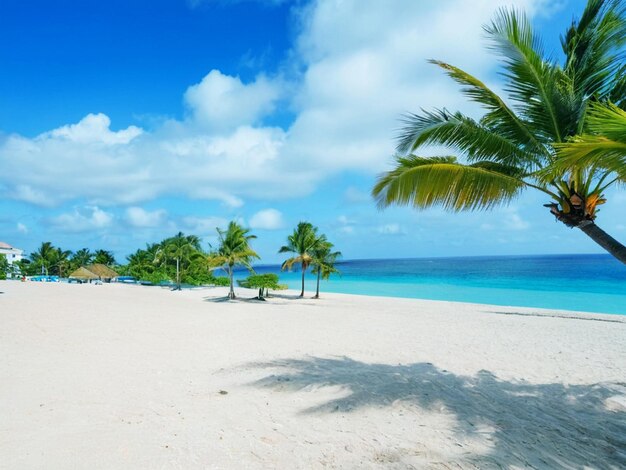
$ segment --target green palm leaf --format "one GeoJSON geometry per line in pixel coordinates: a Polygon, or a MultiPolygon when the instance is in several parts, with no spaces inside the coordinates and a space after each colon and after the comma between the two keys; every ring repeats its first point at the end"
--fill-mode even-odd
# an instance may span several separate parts
{"type": "Polygon", "coordinates": [[[543,47],[539,38],[534,34],[529,21],[523,14],[503,9],[499,11],[491,25],[484,28],[492,40],[492,48],[502,56],[505,66],[504,77],[508,80],[505,90],[515,102],[517,108],[524,118],[533,124],[534,132],[549,138],[550,140],[560,142],[567,133],[567,124],[563,122],[568,110],[560,109],[556,99],[567,85],[567,76],[551,61],[544,59],[543,47]]]}
{"type": "Polygon", "coordinates": [[[513,165],[521,164],[527,167],[534,167],[538,162],[534,155],[521,149],[516,143],[499,134],[492,132],[484,126],[458,112],[453,114],[444,109],[431,112],[424,111],[422,115],[410,114],[404,118],[405,126],[400,134],[397,147],[400,152],[411,152],[423,145],[428,144],[443,145],[467,154],[469,161],[475,161],[487,159],[513,165]]]}
{"type": "Polygon", "coordinates": [[[559,158],[556,168],[561,171],[578,168],[595,167],[616,173],[617,177],[622,180],[626,180],[626,112],[615,105],[592,104],[589,109],[588,118],[588,129],[591,133],[574,138],[568,143],[555,145],[559,158]]]}
{"type": "Polygon", "coordinates": [[[380,176],[373,190],[373,194],[380,208],[385,207],[393,203],[413,206],[420,209],[436,206],[455,211],[485,209],[506,203],[519,194],[526,184],[514,174],[518,169],[502,166],[497,169],[493,162],[478,162],[472,165],[464,165],[457,162],[455,157],[420,157],[412,155],[407,157],[397,156],[397,168],[380,176]]]}
{"type": "Polygon", "coordinates": [[[549,156],[548,152],[528,127],[528,123],[519,118],[511,108],[494,92],[478,79],[464,71],[447,63],[435,60],[431,60],[430,62],[444,69],[451,78],[464,87],[460,90],[472,100],[482,105],[488,111],[481,120],[481,124],[493,130],[499,135],[529,151],[549,156]]]}

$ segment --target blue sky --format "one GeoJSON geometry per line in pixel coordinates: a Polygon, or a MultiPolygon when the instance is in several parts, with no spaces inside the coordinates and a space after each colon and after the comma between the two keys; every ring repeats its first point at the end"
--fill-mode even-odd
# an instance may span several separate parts
{"type": "MultiPolygon", "coordinates": [[[[255,245],[266,263],[280,261],[277,250],[299,219],[316,223],[347,259],[502,254],[602,252],[582,234],[556,223],[542,206],[543,196],[531,193],[496,211],[458,214],[397,208],[378,211],[368,194],[377,174],[389,168],[399,116],[404,112],[443,106],[477,114],[448,79],[425,60],[434,57],[462,67],[498,89],[497,60],[486,49],[482,28],[499,6],[512,4],[528,12],[549,49],[558,54],[558,36],[572,17],[582,10],[584,1],[498,0],[419,2],[411,0],[246,1],[208,0],[61,1],[7,0],[0,5],[0,159],[0,239],[31,252],[44,240],[74,250],[84,247],[112,249],[119,261],[138,248],[181,231],[202,236],[205,246],[215,241],[215,228],[237,218],[259,235],[255,245]]],[[[617,238],[626,239],[626,228],[617,209],[626,202],[625,192],[613,191],[597,222],[617,238]]]]}

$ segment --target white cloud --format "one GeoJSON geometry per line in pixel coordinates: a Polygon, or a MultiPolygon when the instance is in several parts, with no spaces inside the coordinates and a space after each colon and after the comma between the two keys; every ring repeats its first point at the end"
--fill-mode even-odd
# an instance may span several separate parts
{"type": "Polygon", "coordinates": [[[110,130],[110,121],[109,117],[101,113],[96,114],[89,114],[76,124],[66,125],[39,136],[39,140],[53,138],[66,139],[78,143],[88,144],[91,143],[100,143],[109,145],[120,144],[127,144],[132,140],[142,134],[143,130],[135,126],[130,126],[126,129],[115,132],[110,130]]]}
{"type": "MultiPolygon", "coordinates": [[[[198,83],[190,86],[183,97],[189,113],[186,119],[165,121],[150,132],[135,126],[113,132],[108,115],[91,113],[76,123],[65,125],[31,139],[16,135],[0,137],[1,195],[47,207],[78,200],[100,207],[111,204],[135,205],[164,195],[219,200],[229,207],[241,207],[246,199],[274,200],[310,194],[323,179],[338,172],[355,171],[371,175],[386,168],[394,149],[394,137],[401,113],[438,106],[473,110],[454,85],[437,68],[426,63],[427,58],[440,58],[462,67],[484,79],[493,77],[495,58],[486,52],[482,28],[499,6],[512,2],[500,0],[421,2],[410,0],[320,0],[301,7],[302,26],[291,57],[300,59],[297,69],[305,71],[290,82],[260,74],[250,83],[213,69],[198,83]],[[289,99],[288,108],[296,114],[289,128],[269,127],[263,121],[281,99],[289,99]]],[[[366,202],[369,196],[349,187],[344,196],[354,202],[366,202]]],[[[516,0],[513,5],[534,11],[542,0],[516,0]]]]}
{"type": "Polygon", "coordinates": [[[507,229],[517,231],[527,230],[530,226],[530,223],[523,219],[519,214],[515,213],[510,213],[506,218],[504,222],[507,229]]]}
{"type": "Polygon", "coordinates": [[[105,228],[111,225],[113,221],[113,215],[103,210],[96,206],[86,206],[83,208],[74,208],[73,212],[69,213],[65,213],[50,219],[50,223],[61,231],[74,232],[79,232],[105,228]]]}
{"type": "Polygon", "coordinates": [[[284,227],[284,223],[282,213],[275,209],[269,209],[261,210],[253,215],[250,219],[250,228],[254,229],[275,230],[284,227]]]}
{"type": "Polygon", "coordinates": [[[145,227],[156,227],[165,223],[167,215],[166,211],[164,210],[147,211],[140,207],[127,207],[125,218],[129,225],[140,228],[145,227]]]}
{"type": "Polygon", "coordinates": [[[397,223],[386,224],[378,227],[377,232],[384,235],[401,235],[406,234],[406,230],[397,223]]]}
{"type": "Polygon", "coordinates": [[[226,75],[217,70],[213,70],[201,80],[201,82],[188,88],[185,94],[185,101],[189,107],[195,121],[214,130],[235,129],[239,126],[255,124],[259,119],[273,110],[275,101],[279,98],[280,90],[279,84],[270,80],[262,75],[258,76],[255,81],[249,84],[243,84],[239,78],[226,75]]]}
{"type": "Polygon", "coordinates": [[[28,227],[25,224],[18,222],[16,227],[19,233],[27,234],[29,230],[28,231],[28,227]]]}

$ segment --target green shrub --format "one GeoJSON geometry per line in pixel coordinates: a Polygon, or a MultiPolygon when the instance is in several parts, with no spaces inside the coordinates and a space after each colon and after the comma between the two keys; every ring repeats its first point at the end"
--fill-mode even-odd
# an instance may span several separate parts
{"type": "Polygon", "coordinates": [[[218,276],[217,278],[216,276],[212,282],[213,285],[222,287],[226,287],[230,286],[230,281],[229,277],[225,276],[218,276]]]}

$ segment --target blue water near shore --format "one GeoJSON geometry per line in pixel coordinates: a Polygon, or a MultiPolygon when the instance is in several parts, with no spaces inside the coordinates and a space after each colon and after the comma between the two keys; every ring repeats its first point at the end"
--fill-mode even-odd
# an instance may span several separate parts
{"type": "MultiPolygon", "coordinates": [[[[479,303],[509,306],[533,307],[619,314],[626,314],[626,267],[608,255],[552,255],[548,256],[515,256],[404,259],[390,260],[358,260],[341,262],[338,266],[342,276],[333,275],[330,280],[321,282],[321,292],[329,292],[479,303]]],[[[280,275],[281,283],[287,284],[289,288],[300,290],[300,272],[280,272],[280,266],[255,266],[256,273],[274,272],[280,275]]],[[[309,294],[315,292],[315,278],[313,274],[307,272],[305,288],[309,294]]],[[[240,272],[238,277],[243,278],[248,273],[240,272]]]]}

